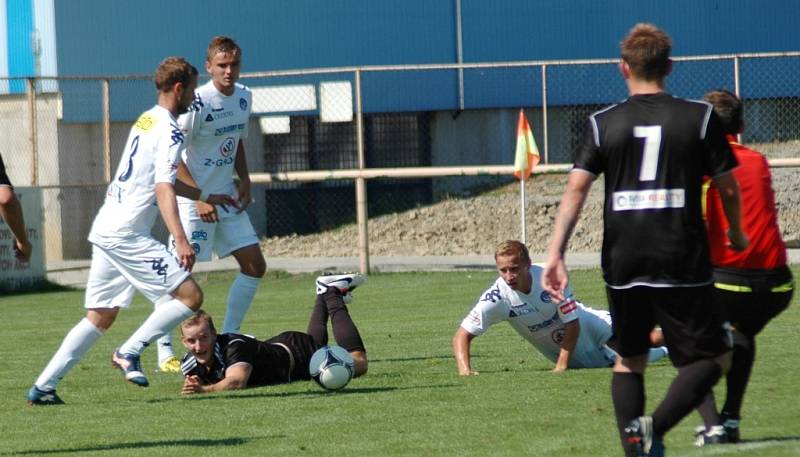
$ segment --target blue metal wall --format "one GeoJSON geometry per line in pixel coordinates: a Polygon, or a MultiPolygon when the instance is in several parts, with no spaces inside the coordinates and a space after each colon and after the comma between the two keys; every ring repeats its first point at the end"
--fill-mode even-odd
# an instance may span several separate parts
{"type": "MultiPolygon", "coordinates": [[[[456,0],[235,0],[225,3],[207,0],[185,1],[142,0],[135,2],[110,2],[106,0],[74,0],[55,2],[59,75],[149,74],[165,55],[184,55],[201,68],[207,41],[215,34],[233,35],[244,49],[243,71],[390,64],[448,63],[457,62],[456,0]]],[[[795,0],[667,1],[637,0],[498,0],[461,0],[464,62],[605,58],[617,57],[619,40],[638,21],[656,22],[673,36],[675,55],[784,51],[800,49],[800,33],[796,24],[799,10],[795,0]]],[[[457,73],[450,71],[429,73],[366,75],[363,82],[366,112],[458,109],[457,73]]],[[[496,108],[540,103],[540,76],[530,70],[507,70],[500,72],[467,71],[465,75],[465,108],[496,108]]],[[[621,80],[615,89],[608,89],[608,78],[618,78],[612,65],[597,72],[588,72],[552,82],[550,103],[609,103],[625,96],[621,80]]],[[[689,97],[709,88],[696,88],[678,78],[675,92],[689,97]]],[[[94,118],[94,114],[75,112],[65,103],[66,119],[94,118]]],[[[149,99],[141,97],[121,117],[134,116],[149,99]]],[[[759,89],[774,95],[775,91],[800,92],[795,84],[787,89],[783,86],[759,89]]],[[[718,63],[710,71],[725,73],[729,64],[718,63]]]]}

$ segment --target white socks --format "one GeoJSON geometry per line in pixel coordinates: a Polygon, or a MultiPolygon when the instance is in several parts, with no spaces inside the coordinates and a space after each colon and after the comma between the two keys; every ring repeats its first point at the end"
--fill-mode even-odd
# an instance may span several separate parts
{"type": "Polygon", "coordinates": [[[78,362],[103,334],[103,332],[91,323],[87,318],[83,318],[79,323],[75,325],[65,337],[59,348],[35,382],[35,384],[39,389],[46,390],[53,390],[70,369],[78,362]]]}
{"type": "MultiPolygon", "coordinates": [[[[170,331],[158,338],[157,342],[158,364],[159,366],[168,359],[175,356],[172,343],[172,332],[170,331]]],[[[166,295],[154,303],[156,309],[174,298],[170,295],[166,295]]]]}
{"type": "Polygon", "coordinates": [[[252,277],[239,272],[236,277],[229,290],[228,301],[226,312],[221,333],[239,333],[241,325],[245,315],[250,307],[260,282],[262,278],[252,277]]]}
{"type": "Polygon", "coordinates": [[[187,318],[191,316],[194,312],[178,299],[172,299],[157,306],[153,312],[147,319],[121,347],[117,350],[121,354],[140,355],[143,350],[147,346],[156,338],[169,332],[187,318]]]}

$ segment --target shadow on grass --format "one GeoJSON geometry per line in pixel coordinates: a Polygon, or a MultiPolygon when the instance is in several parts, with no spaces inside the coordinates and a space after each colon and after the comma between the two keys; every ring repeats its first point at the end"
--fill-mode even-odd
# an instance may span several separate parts
{"type": "Polygon", "coordinates": [[[73,453],[80,454],[88,452],[92,452],[109,451],[127,449],[144,449],[160,447],[171,447],[184,446],[200,448],[204,448],[203,454],[213,449],[206,449],[220,446],[224,447],[231,446],[239,446],[244,444],[249,440],[242,438],[226,438],[224,439],[200,439],[170,440],[127,442],[90,446],[59,449],[34,449],[23,451],[18,451],[9,453],[3,452],[0,455],[25,455],[68,454],[73,453]]]}
{"type": "Polygon", "coordinates": [[[408,390],[438,388],[457,387],[461,387],[456,384],[446,384],[441,385],[410,386],[404,387],[349,387],[339,391],[325,391],[318,389],[295,392],[259,392],[255,390],[249,390],[244,393],[233,393],[229,392],[225,393],[205,395],[194,395],[156,398],[143,401],[146,403],[159,403],[181,401],[202,401],[225,400],[253,399],[303,397],[316,398],[322,396],[336,395],[337,396],[388,392],[408,390]]]}
{"type": "Polygon", "coordinates": [[[53,292],[63,292],[80,290],[78,288],[62,285],[45,280],[37,280],[16,284],[12,284],[4,282],[0,282],[0,294],[7,296],[19,295],[38,294],[53,292]]]}
{"type": "MultiPolygon", "coordinates": [[[[454,355],[442,355],[438,356],[423,356],[407,357],[385,358],[369,359],[370,364],[376,363],[389,362],[419,361],[440,359],[441,360],[447,360],[454,359],[454,355]]],[[[480,358],[480,355],[474,355],[470,358],[480,358]]]]}

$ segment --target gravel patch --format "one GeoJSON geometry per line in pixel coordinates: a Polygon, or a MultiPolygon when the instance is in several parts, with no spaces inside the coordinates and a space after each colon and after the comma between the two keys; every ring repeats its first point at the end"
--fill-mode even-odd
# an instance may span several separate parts
{"type": "MultiPolygon", "coordinates": [[[[482,194],[449,199],[403,212],[371,218],[368,223],[368,239],[370,255],[391,256],[458,255],[492,255],[495,244],[507,239],[520,239],[521,233],[519,184],[514,183],[482,194]]],[[[266,255],[276,257],[344,257],[358,255],[358,234],[356,225],[352,224],[333,230],[315,234],[266,238],[262,240],[262,248],[266,255]]],[[[534,175],[526,186],[526,203],[527,243],[533,253],[541,253],[545,251],[566,179],[566,175],[534,175]]],[[[773,180],[782,233],[789,247],[800,248],[800,175],[795,168],[777,168],[772,170],[773,180]]],[[[603,187],[602,178],[594,184],[570,243],[569,252],[600,252],[602,240],[602,207],[603,187]]]]}

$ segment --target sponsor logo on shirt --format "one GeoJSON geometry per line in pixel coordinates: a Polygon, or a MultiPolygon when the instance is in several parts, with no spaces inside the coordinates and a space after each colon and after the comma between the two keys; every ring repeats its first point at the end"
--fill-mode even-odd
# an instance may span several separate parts
{"type": "Polygon", "coordinates": [[[247,111],[248,104],[247,100],[241,97],[239,102],[241,110],[245,111],[246,109],[247,111]]]}
{"type": "Polygon", "coordinates": [[[134,126],[137,129],[146,132],[150,130],[156,123],[157,119],[149,114],[144,112],[137,120],[134,126]]]}
{"type": "Polygon", "coordinates": [[[214,119],[212,115],[210,114],[208,114],[205,119],[206,122],[213,122],[214,119]]]}
{"type": "Polygon", "coordinates": [[[206,231],[200,230],[196,230],[198,231],[192,231],[191,238],[191,240],[200,240],[207,241],[208,237],[208,235],[206,231]]]}
{"type": "Polygon", "coordinates": [[[619,211],[637,210],[648,209],[681,208],[685,207],[685,194],[684,189],[647,189],[649,190],[631,191],[618,191],[613,193],[613,211],[619,211]]]}
{"type": "Polygon", "coordinates": [[[540,300],[545,303],[547,303],[551,302],[551,298],[550,294],[545,291],[542,291],[540,295],[540,300]]]}
{"type": "Polygon", "coordinates": [[[551,318],[544,321],[538,324],[528,325],[528,329],[531,333],[535,333],[539,331],[549,327],[555,324],[558,320],[558,313],[556,312],[551,318]]]}
{"type": "Polygon", "coordinates": [[[245,126],[244,122],[241,124],[235,124],[220,128],[215,129],[215,136],[219,136],[238,130],[244,130],[245,126]]]}
{"type": "Polygon", "coordinates": [[[517,317],[532,313],[539,310],[526,303],[522,303],[524,304],[512,306],[509,312],[509,318],[517,317]]]}
{"type": "Polygon", "coordinates": [[[189,111],[200,111],[200,110],[204,105],[204,104],[200,95],[196,93],[195,94],[195,95],[192,103],[188,110],[189,111]]]}
{"type": "Polygon", "coordinates": [[[175,123],[171,123],[172,130],[171,135],[172,142],[170,147],[180,144],[184,143],[184,137],[182,132],[179,126],[175,123]]]}

